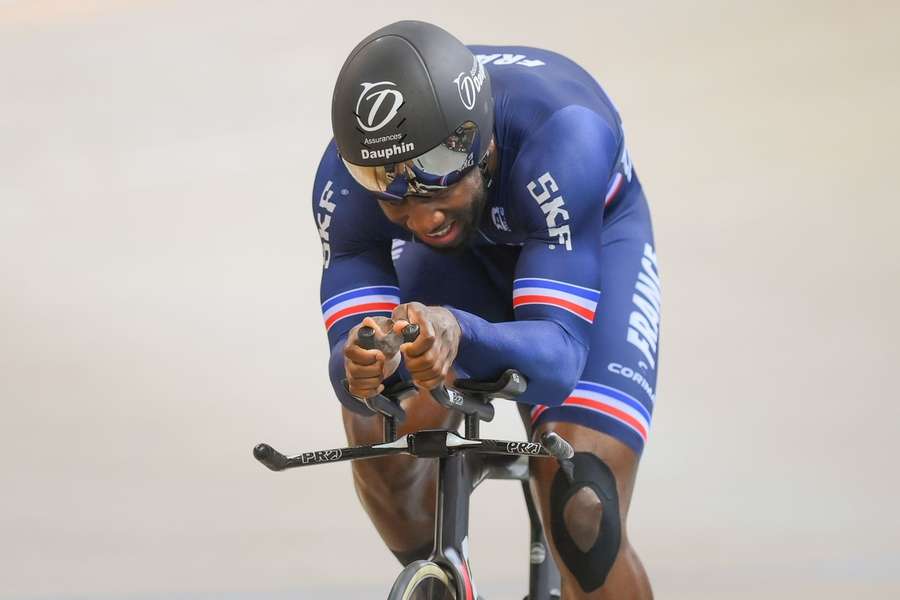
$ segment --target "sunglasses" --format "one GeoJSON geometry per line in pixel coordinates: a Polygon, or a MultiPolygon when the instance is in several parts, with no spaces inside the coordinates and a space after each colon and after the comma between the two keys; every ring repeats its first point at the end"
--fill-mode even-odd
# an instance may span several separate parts
{"type": "Polygon", "coordinates": [[[378,199],[391,203],[403,203],[408,196],[427,198],[440,193],[461,180],[475,167],[474,150],[477,146],[478,134],[477,126],[471,122],[467,122],[458,128],[441,143],[416,158],[396,163],[374,166],[355,165],[342,157],[343,162],[355,180],[378,199]]]}

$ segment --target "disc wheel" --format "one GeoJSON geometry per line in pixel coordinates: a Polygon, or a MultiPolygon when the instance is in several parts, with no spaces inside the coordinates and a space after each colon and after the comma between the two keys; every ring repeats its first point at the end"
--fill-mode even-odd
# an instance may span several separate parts
{"type": "Polygon", "coordinates": [[[456,596],[453,583],[448,575],[440,566],[433,562],[425,560],[418,560],[408,565],[397,578],[388,596],[388,600],[455,600],[456,596]]]}

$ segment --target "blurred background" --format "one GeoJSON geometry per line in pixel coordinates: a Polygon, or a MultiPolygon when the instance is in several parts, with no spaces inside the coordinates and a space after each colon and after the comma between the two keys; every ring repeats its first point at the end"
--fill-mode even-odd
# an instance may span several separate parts
{"type": "MultiPolygon", "coordinates": [[[[0,474],[0,599],[381,598],[399,569],[357,503],[346,464],[273,475],[251,459],[250,448],[261,439],[293,451],[343,445],[342,427],[326,376],[327,349],[318,304],[320,249],[309,207],[314,170],[330,134],[330,93],[339,68],[352,46],[374,29],[402,17],[433,21],[469,43],[511,43],[551,48],[580,62],[601,82],[622,112],[632,155],[652,206],[664,287],[663,334],[657,408],[630,515],[630,533],[661,599],[900,597],[900,518],[897,511],[900,411],[893,378],[900,367],[900,263],[897,144],[900,133],[900,4],[893,2],[508,2],[401,2],[0,0],[0,474]]],[[[527,587],[527,517],[515,483],[488,482],[474,495],[471,540],[475,578],[487,598],[521,598],[527,587]]],[[[503,407],[488,434],[520,438],[520,425],[511,407],[503,407]]]]}

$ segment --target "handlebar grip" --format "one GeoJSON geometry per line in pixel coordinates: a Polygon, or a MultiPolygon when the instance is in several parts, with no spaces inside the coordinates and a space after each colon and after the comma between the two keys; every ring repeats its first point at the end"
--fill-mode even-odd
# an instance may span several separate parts
{"type": "Polygon", "coordinates": [[[282,471],[286,466],[287,462],[287,458],[282,454],[266,443],[260,443],[255,446],[253,450],[253,454],[256,459],[272,471],[282,471]]]}
{"type": "Polygon", "coordinates": [[[359,329],[357,333],[357,345],[362,348],[368,350],[375,349],[376,347],[375,332],[373,328],[369,326],[364,326],[359,329]]]}
{"type": "Polygon", "coordinates": [[[545,432],[541,437],[541,442],[550,454],[559,460],[564,460],[571,459],[574,455],[574,450],[569,443],[555,432],[545,432]]]}
{"type": "Polygon", "coordinates": [[[413,323],[409,323],[402,331],[402,336],[404,343],[408,343],[412,342],[416,340],[419,334],[420,330],[419,325],[413,323]]]}

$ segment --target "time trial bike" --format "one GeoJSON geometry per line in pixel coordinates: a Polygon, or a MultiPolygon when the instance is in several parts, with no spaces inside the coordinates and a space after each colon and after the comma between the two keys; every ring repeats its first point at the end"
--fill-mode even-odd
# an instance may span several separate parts
{"type": "MultiPolygon", "coordinates": [[[[538,441],[511,441],[480,438],[480,421],[492,421],[494,414],[493,399],[513,400],[526,390],[526,377],[512,368],[493,381],[456,380],[452,386],[440,386],[430,392],[433,398],[447,408],[464,413],[464,436],[450,429],[416,431],[397,438],[397,424],[406,418],[400,401],[419,392],[411,383],[401,381],[365,402],[383,418],[384,441],[379,444],[310,451],[288,457],[264,442],[252,449],[254,457],[273,471],[338,462],[405,454],[424,459],[438,459],[438,469],[433,550],[428,559],[413,561],[400,572],[387,596],[388,600],[484,600],[477,593],[469,562],[468,535],[470,495],[484,479],[520,480],[530,523],[529,590],[525,600],[560,600],[560,580],[558,570],[548,550],[536,505],[529,486],[529,460],[550,458],[558,460],[564,473],[571,477],[573,448],[555,432],[544,433],[538,441]]],[[[363,327],[358,332],[358,344],[365,348],[375,348],[377,344],[373,328],[363,327]]],[[[403,330],[403,341],[413,341],[418,335],[418,326],[410,325],[403,330]]]]}

